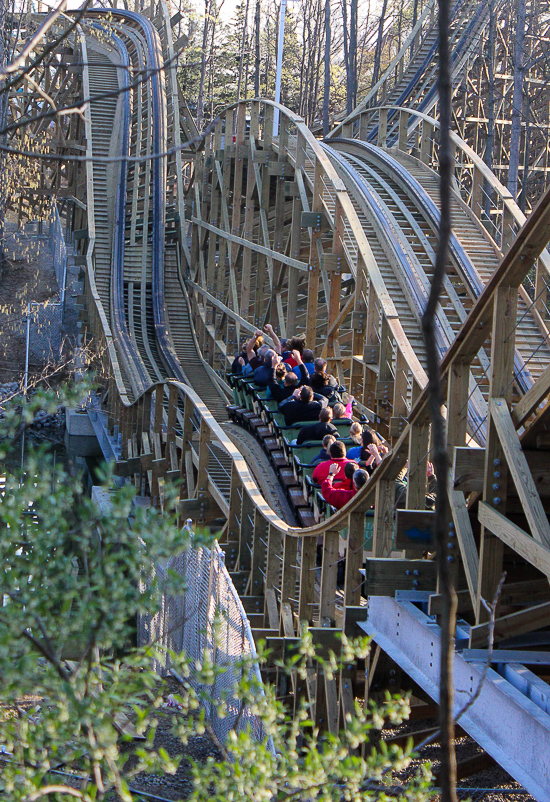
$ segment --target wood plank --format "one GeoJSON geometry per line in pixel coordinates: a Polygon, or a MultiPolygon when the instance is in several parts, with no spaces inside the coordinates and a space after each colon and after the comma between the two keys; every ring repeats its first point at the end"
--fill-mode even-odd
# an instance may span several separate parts
{"type": "Polygon", "coordinates": [[[333,675],[330,679],[327,675],[326,670],[324,673],[325,691],[325,698],[327,717],[327,728],[330,733],[337,736],[338,730],[338,720],[339,714],[337,689],[336,680],[333,675]]]}
{"type": "Polygon", "coordinates": [[[373,550],[376,557],[385,558],[390,554],[392,546],[393,523],[395,488],[395,481],[386,479],[380,479],[376,485],[376,493],[374,523],[374,531],[373,550]]]}
{"type": "Polygon", "coordinates": [[[202,498],[185,499],[178,501],[178,511],[182,516],[191,518],[202,522],[206,522],[220,518],[222,514],[217,504],[210,495],[205,494],[202,498]]]}
{"type": "Polygon", "coordinates": [[[531,579],[519,582],[507,583],[503,586],[501,593],[501,604],[522,604],[550,600],[550,587],[547,579],[531,579]]]}
{"type": "MultiPolygon", "coordinates": [[[[548,602],[498,618],[494,623],[494,641],[497,642],[509,638],[532,632],[543,627],[547,627],[550,623],[550,602],[548,602]]],[[[486,644],[489,633],[489,621],[471,628],[469,643],[470,648],[486,644]]]]}
{"type": "Polygon", "coordinates": [[[484,472],[485,450],[481,448],[455,447],[453,454],[452,482],[454,490],[466,492],[477,492],[481,493],[483,490],[484,472]]]}
{"type": "Polygon", "coordinates": [[[302,271],[308,271],[309,267],[307,263],[302,262],[272,249],[251,241],[230,233],[228,230],[213,225],[196,217],[192,217],[192,222],[219,236],[224,240],[230,243],[239,245],[254,251],[274,260],[281,262],[302,271]]]}
{"type": "Polygon", "coordinates": [[[272,588],[268,588],[265,595],[266,599],[267,617],[270,628],[279,630],[279,613],[276,599],[275,590],[272,588]]]}
{"type": "Polygon", "coordinates": [[[368,558],[365,562],[364,577],[365,575],[364,596],[373,596],[382,595],[393,596],[396,590],[431,590],[435,591],[437,579],[437,567],[435,562],[430,560],[410,560],[390,558],[368,558]]]}
{"type": "MultiPolygon", "coordinates": [[[[460,614],[474,609],[474,602],[470,590],[457,591],[457,613],[460,614]]],[[[432,616],[440,615],[443,610],[443,596],[440,594],[434,594],[429,597],[428,608],[428,614],[432,616]]]]}
{"type": "Polygon", "coordinates": [[[529,390],[522,397],[515,406],[512,413],[514,424],[517,427],[521,426],[530,415],[548,395],[550,391],[550,365],[539,377],[529,390]]]}
{"type": "Polygon", "coordinates": [[[468,587],[473,605],[475,610],[479,575],[479,558],[468,511],[463,493],[449,489],[449,497],[451,513],[455,534],[457,538],[468,587]]]}
{"type": "Polygon", "coordinates": [[[329,626],[333,626],[335,619],[335,610],[339,548],[339,532],[336,530],[328,530],[325,534],[323,541],[322,552],[321,585],[320,592],[319,615],[319,624],[323,627],[327,622],[329,626]]]}
{"type": "Polygon", "coordinates": [[[298,612],[299,621],[302,622],[306,621],[311,622],[313,615],[313,610],[315,579],[316,551],[316,539],[312,538],[306,538],[302,542],[299,603],[298,612]]]}
{"type": "Polygon", "coordinates": [[[346,556],[345,591],[344,592],[345,606],[348,607],[360,605],[362,582],[362,578],[360,571],[363,564],[363,554],[365,538],[365,516],[363,512],[350,512],[348,520],[348,534],[346,556]]]}
{"type": "Polygon", "coordinates": [[[285,637],[295,637],[294,622],[291,608],[289,603],[283,603],[281,607],[281,625],[283,633],[285,637]]]}

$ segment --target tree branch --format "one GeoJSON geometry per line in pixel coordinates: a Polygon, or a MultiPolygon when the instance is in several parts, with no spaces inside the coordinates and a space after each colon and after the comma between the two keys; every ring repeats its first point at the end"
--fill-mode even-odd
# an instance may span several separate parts
{"type": "MultiPolygon", "coordinates": [[[[35,49],[45,36],[55,21],[63,12],[67,4],[67,0],[62,0],[59,4],[45,20],[15,59],[4,67],[0,69],[0,80],[17,71],[23,66],[30,53],[35,49]]],[[[26,69],[23,75],[29,71],[26,69]]]]}
{"type": "Polygon", "coordinates": [[[80,799],[84,799],[84,794],[80,791],[69,786],[63,785],[48,785],[50,786],[45,786],[39,789],[35,792],[27,797],[28,802],[34,802],[44,796],[56,793],[61,793],[80,799]]]}
{"type": "Polygon", "coordinates": [[[79,11],[74,20],[64,32],[61,36],[45,47],[41,54],[32,62],[17,76],[9,81],[2,87],[2,91],[6,91],[19,82],[23,76],[29,73],[37,67],[46,57],[51,52],[74,30],[81,20],[92,0],[87,0],[79,11]]]}

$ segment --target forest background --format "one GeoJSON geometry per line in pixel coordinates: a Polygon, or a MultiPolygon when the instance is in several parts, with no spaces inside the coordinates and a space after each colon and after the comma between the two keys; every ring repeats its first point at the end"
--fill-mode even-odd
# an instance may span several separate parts
{"type": "MultiPolygon", "coordinates": [[[[405,3],[395,0],[290,0],[286,12],[281,91],[281,103],[299,114],[312,127],[322,124],[323,112],[332,121],[338,115],[350,112],[375,82],[400,49],[425,6],[425,0],[413,0],[405,3]]],[[[238,99],[274,96],[279,23],[281,4],[278,0],[243,0],[235,5],[229,0],[204,0],[204,4],[181,0],[174,11],[182,14],[175,31],[181,48],[180,76],[183,92],[201,128],[213,119],[219,110],[238,99]]]]}

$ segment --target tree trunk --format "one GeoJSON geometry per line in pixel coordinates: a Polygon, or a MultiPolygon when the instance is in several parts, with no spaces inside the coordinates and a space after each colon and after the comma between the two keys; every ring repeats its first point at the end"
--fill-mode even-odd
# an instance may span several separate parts
{"type": "Polygon", "coordinates": [[[237,91],[237,103],[241,97],[241,89],[243,73],[244,53],[247,40],[248,12],[249,14],[249,0],[246,0],[245,13],[244,12],[243,27],[239,60],[239,67],[237,91]]]}
{"type": "Polygon", "coordinates": [[[261,64],[260,57],[260,0],[256,0],[255,19],[255,29],[254,33],[255,37],[255,60],[254,83],[254,94],[256,98],[260,98],[260,68],[261,64]]]}
{"type": "Polygon", "coordinates": [[[422,321],[422,325],[426,346],[429,387],[428,403],[430,412],[433,461],[437,479],[437,488],[435,518],[435,536],[439,586],[442,597],[442,612],[440,618],[441,640],[439,704],[439,721],[441,752],[441,802],[457,802],[456,789],[456,759],[454,746],[453,695],[453,667],[456,608],[456,594],[453,584],[448,555],[447,543],[449,511],[448,492],[449,475],[445,423],[442,413],[443,397],[441,384],[440,365],[435,328],[435,316],[446,273],[451,226],[450,206],[451,196],[451,175],[453,160],[450,138],[451,96],[450,59],[448,36],[450,7],[450,0],[439,0],[439,63],[438,84],[440,115],[440,146],[439,151],[440,171],[440,201],[441,211],[438,243],[430,293],[422,321]]]}
{"type": "Polygon", "coordinates": [[[518,191],[518,180],[521,140],[521,122],[523,102],[524,66],[524,47],[526,12],[526,0],[517,0],[517,20],[514,50],[514,70],[513,93],[511,123],[509,167],[508,176],[508,188],[513,197],[517,199],[518,191]]]}
{"type": "MultiPolygon", "coordinates": [[[[5,68],[7,61],[7,50],[9,46],[9,32],[7,28],[6,18],[7,14],[7,0],[0,0],[0,65],[5,68]]],[[[0,197],[0,275],[4,263],[5,253],[5,196],[3,192],[0,197]]],[[[0,125],[2,130],[5,129],[7,123],[8,103],[8,92],[4,90],[0,87],[0,125]]],[[[0,153],[0,169],[3,175],[6,166],[6,158],[4,153],[0,153]]],[[[0,140],[4,148],[7,144],[7,134],[3,134],[0,140]]]]}
{"type": "Polygon", "coordinates": [[[529,160],[530,150],[529,146],[530,140],[530,101],[529,92],[526,92],[524,98],[524,111],[525,127],[524,150],[522,186],[518,204],[522,212],[526,213],[527,201],[527,188],[529,176],[529,160]]]}
{"type": "Polygon", "coordinates": [[[207,51],[209,27],[209,0],[205,0],[205,12],[203,33],[202,42],[201,61],[199,87],[197,101],[197,125],[200,132],[204,113],[204,91],[207,63],[207,51]]]}
{"type": "MultiPolygon", "coordinates": [[[[418,20],[418,0],[414,0],[413,7],[412,26],[413,30],[418,20]]],[[[416,36],[411,43],[410,48],[410,53],[409,58],[411,59],[413,58],[416,39],[416,36]]]]}
{"type": "MultiPolygon", "coordinates": [[[[349,49],[348,11],[347,4],[347,0],[342,0],[342,15],[343,37],[344,63],[346,74],[346,89],[348,90],[349,86],[349,74],[350,70],[349,49]]],[[[350,106],[349,92],[347,91],[346,112],[347,116],[351,113],[352,109],[350,106]]]]}
{"type": "MultiPolygon", "coordinates": [[[[372,81],[371,87],[375,85],[379,78],[380,72],[383,37],[385,18],[387,6],[387,0],[383,0],[378,29],[378,33],[375,51],[372,81]]],[[[376,93],[372,100],[372,106],[376,105],[376,93]]]]}
{"type": "Polygon", "coordinates": [[[350,39],[349,52],[350,70],[348,82],[348,113],[352,112],[356,105],[357,91],[357,42],[358,20],[358,0],[350,0],[350,39]]]}
{"type": "Polygon", "coordinates": [[[325,52],[324,75],[323,115],[323,136],[327,136],[329,129],[329,112],[331,75],[330,66],[331,32],[331,22],[330,17],[331,11],[330,4],[330,0],[325,0],[325,52]]]}
{"type": "MultiPolygon", "coordinates": [[[[484,158],[487,167],[492,171],[494,142],[495,116],[494,66],[495,32],[495,17],[494,0],[488,0],[489,14],[489,27],[486,60],[488,67],[488,82],[487,115],[488,120],[487,137],[484,158]]],[[[486,221],[490,222],[491,194],[491,188],[489,182],[485,182],[485,211],[486,221]]]]}

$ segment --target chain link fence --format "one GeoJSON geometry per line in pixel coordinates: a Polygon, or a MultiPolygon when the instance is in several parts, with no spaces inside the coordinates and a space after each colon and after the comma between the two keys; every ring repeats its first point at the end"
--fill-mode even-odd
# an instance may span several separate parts
{"type": "Polygon", "coordinates": [[[54,205],[49,222],[48,231],[49,248],[52,258],[60,295],[59,300],[61,307],[64,307],[67,278],[67,249],[62,224],[57,207],[54,205]]]}
{"type": "Polygon", "coordinates": [[[63,343],[63,330],[67,277],[67,249],[61,220],[57,207],[53,206],[49,221],[30,223],[25,227],[25,236],[34,236],[45,241],[51,257],[59,293],[44,302],[29,301],[27,308],[27,319],[25,323],[27,344],[26,374],[29,368],[42,368],[48,364],[57,363],[62,355],[63,343]]]}
{"type": "MultiPolygon", "coordinates": [[[[169,574],[181,577],[182,593],[174,597],[166,593],[162,595],[158,612],[153,616],[140,616],[138,631],[139,646],[156,643],[165,655],[169,650],[185,654],[193,664],[207,661],[214,666],[214,678],[212,684],[202,685],[192,676],[188,681],[200,696],[208,719],[217,738],[224,743],[230,731],[250,728],[257,741],[264,738],[262,722],[235,694],[235,688],[245,672],[249,678],[252,674],[260,684],[261,678],[249,621],[224,563],[224,555],[217,543],[210,549],[205,548],[191,549],[173,558],[164,565],[155,567],[161,588],[164,580],[169,574]],[[243,658],[251,658],[253,663],[243,667],[243,658]]],[[[155,660],[155,670],[162,675],[169,674],[171,663],[168,655],[164,663],[155,660]]]]}
{"type": "Polygon", "coordinates": [[[59,361],[61,355],[63,338],[62,330],[63,318],[63,306],[61,302],[55,301],[48,301],[41,303],[29,303],[28,312],[30,316],[28,331],[28,361],[31,366],[42,366],[59,361]]]}

